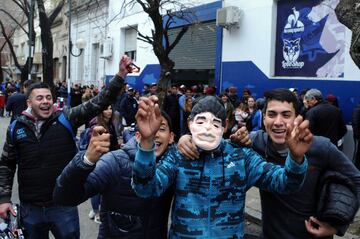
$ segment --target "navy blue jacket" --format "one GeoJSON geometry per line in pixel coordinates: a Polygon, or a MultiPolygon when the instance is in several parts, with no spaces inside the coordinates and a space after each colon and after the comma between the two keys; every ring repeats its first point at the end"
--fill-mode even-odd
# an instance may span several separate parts
{"type": "MultiPolygon", "coordinates": [[[[273,192],[268,192],[264,190],[260,190],[262,209],[262,214],[263,238],[266,239],[280,238],[293,239],[306,239],[311,238],[305,227],[304,220],[306,220],[311,216],[316,216],[316,208],[319,200],[318,193],[320,190],[318,186],[322,175],[329,170],[341,173],[352,180],[356,187],[359,200],[360,190],[360,173],[349,159],[331,143],[329,139],[323,137],[315,136],[311,146],[306,155],[309,164],[307,175],[302,188],[300,191],[285,195],[273,192]]],[[[253,149],[269,162],[279,165],[285,165],[285,157],[278,152],[272,144],[271,140],[265,131],[261,130],[251,134],[253,149]]],[[[348,227],[338,227],[338,235],[343,235],[348,227]]]]}
{"type": "Polygon", "coordinates": [[[27,100],[26,96],[24,94],[20,93],[16,93],[12,95],[7,99],[6,110],[12,112],[12,115],[11,122],[25,110],[26,110],[27,106],[26,100],[27,100]]]}
{"type": "Polygon", "coordinates": [[[95,166],[90,166],[83,163],[83,156],[85,152],[79,152],[64,170],[57,180],[56,186],[54,192],[54,200],[59,204],[75,206],[83,202],[93,196],[100,193],[102,197],[100,217],[102,222],[99,232],[98,238],[112,238],[151,239],[155,238],[160,239],[165,239],[167,232],[167,223],[169,210],[172,197],[172,191],[168,190],[162,197],[155,199],[143,199],[136,196],[131,187],[131,176],[134,158],[137,148],[135,139],[133,137],[122,149],[110,152],[102,156],[95,166]]]}

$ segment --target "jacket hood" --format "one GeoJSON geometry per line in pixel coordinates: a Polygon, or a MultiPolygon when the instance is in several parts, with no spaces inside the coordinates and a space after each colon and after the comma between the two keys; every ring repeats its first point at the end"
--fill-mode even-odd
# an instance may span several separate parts
{"type": "Polygon", "coordinates": [[[261,155],[265,159],[269,158],[276,159],[276,160],[280,165],[287,158],[285,157],[280,155],[280,154],[274,146],[270,138],[266,132],[262,130],[259,130],[255,132],[250,134],[251,139],[253,142],[253,149],[261,155]]]}

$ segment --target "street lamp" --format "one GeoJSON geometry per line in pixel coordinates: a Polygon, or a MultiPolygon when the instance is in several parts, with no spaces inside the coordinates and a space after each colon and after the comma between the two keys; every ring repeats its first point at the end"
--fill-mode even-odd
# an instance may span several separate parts
{"type": "Polygon", "coordinates": [[[70,37],[69,46],[70,52],[72,56],[77,57],[79,57],[82,53],[84,49],[85,48],[87,43],[84,39],[80,38],[76,41],[75,46],[79,49],[79,53],[77,54],[76,54],[72,52],[73,46],[71,39],[70,37]]]}

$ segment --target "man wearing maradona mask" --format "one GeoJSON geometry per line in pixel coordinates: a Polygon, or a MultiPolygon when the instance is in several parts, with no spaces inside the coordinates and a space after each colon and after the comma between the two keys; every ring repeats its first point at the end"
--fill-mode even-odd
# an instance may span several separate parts
{"type": "Polygon", "coordinates": [[[161,116],[156,97],[142,98],[136,118],[141,138],[133,169],[133,188],[138,195],[145,198],[158,197],[171,185],[175,185],[175,196],[172,209],[172,222],[168,238],[244,238],[244,208],[246,191],[253,186],[257,186],[265,190],[283,193],[291,192],[299,189],[304,179],[307,167],[307,161],[304,155],[312,142],[312,135],[308,129],[308,122],[298,118],[294,126],[288,126],[290,130],[287,136],[290,145],[290,152],[284,167],[277,166],[266,162],[249,148],[236,148],[222,138],[226,117],[225,109],[219,99],[213,96],[207,96],[198,100],[194,105],[189,118],[189,127],[194,144],[200,149],[200,160],[195,161],[184,158],[175,147],[169,147],[168,151],[163,160],[156,164],[154,136],[161,124],[161,116]]]}

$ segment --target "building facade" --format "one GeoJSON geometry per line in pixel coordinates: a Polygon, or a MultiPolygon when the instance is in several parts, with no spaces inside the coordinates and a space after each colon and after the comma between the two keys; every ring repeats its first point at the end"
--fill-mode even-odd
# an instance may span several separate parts
{"type": "MultiPolygon", "coordinates": [[[[344,112],[346,122],[350,123],[352,109],[360,100],[360,72],[358,68],[353,62],[349,54],[351,31],[338,22],[334,10],[339,0],[316,1],[304,0],[295,1],[285,0],[280,1],[274,0],[224,0],[193,3],[194,9],[200,23],[182,39],[171,55],[176,64],[174,79],[182,83],[199,81],[206,84],[215,85],[220,92],[231,86],[236,86],[241,94],[243,88],[249,88],[255,97],[262,97],[265,91],[276,87],[296,88],[300,91],[307,88],[317,88],[325,95],[332,94],[338,97],[341,108],[344,112]],[[222,10],[222,17],[216,26],[216,12],[222,10]]],[[[119,57],[127,51],[136,51],[135,58],[137,63],[141,68],[140,73],[130,75],[127,80],[132,85],[141,90],[143,83],[156,82],[159,76],[160,69],[156,58],[152,52],[151,46],[138,40],[134,46],[135,37],[129,26],[135,27],[142,33],[149,33],[152,27],[149,19],[140,9],[132,8],[133,12],[126,12],[122,17],[110,24],[108,37],[113,38],[113,57],[105,62],[107,78],[111,77],[116,71],[119,57]],[[133,44],[128,46],[130,40],[133,44]]],[[[110,1],[109,19],[120,12],[122,4],[117,1],[110,1]]],[[[184,23],[180,22],[173,27],[174,32],[184,23]]]]}

